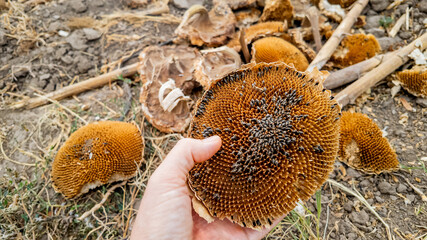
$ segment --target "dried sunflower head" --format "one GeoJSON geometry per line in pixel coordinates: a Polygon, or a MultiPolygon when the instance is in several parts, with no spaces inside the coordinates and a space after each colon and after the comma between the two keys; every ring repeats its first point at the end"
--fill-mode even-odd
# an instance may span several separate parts
{"type": "Polygon", "coordinates": [[[403,87],[409,92],[415,96],[420,97],[427,98],[427,67],[425,66],[416,66],[409,70],[405,70],[397,73],[397,76],[403,87]]]}
{"type": "Polygon", "coordinates": [[[340,108],[332,98],[329,91],[324,89],[321,82],[283,63],[262,63],[230,73],[211,85],[199,102],[190,128],[189,137],[200,139],[219,134],[223,142],[221,149],[210,159],[202,163],[196,163],[188,176],[188,183],[195,196],[196,202],[193,206],[200,215],[204,212],[213,217],[226,218],[243,226],[257,229],[267,225],[271,225],[273,220],[287,213],[296,206],[297,201],[308,199],[326,180],[332,168],[338,150],[339,136],[339,122],[340,108]]]}
{"type": "Polygon", "coordinates": [[[267,63],[279,61],[288,64],[293,64],[297,70],[302,71],[306,70],[308,66],[308,60],[300,50],[296,47],[282,38],[274,37],[268,37],[257,40],[253,43],[252,48],[252,52],[253,60],[258,63],[263,62],[267,63]]]}
{"type": "Polygon", "coordinates": [[[54,188],[57,192],[61,192],[66,198],[73,198],[87,192],[91,189],[107,183],[129,179],[136,175],[136,171],[142,161],[144,143],[138,128],[133,124],[122,122],[107,121],[91,123],[75,131],[59,150],[52,165],[52,171],[51,176],[54,188]]]}
{"type": "Polygon", "coordinates": [[[332,60],[340,66],[345,67],[358,63],[362,61],[370,58],[374,56],[382,50],[376,38],[371,34],[366,35],[361,33],[359,34],[355,34],[347,36],[343,39],[342,43],[332,56],[332,60]]]}
{"type": "Polygon", "coordinates": [[[367,116],[365,114],[359,113],[344,112],[341,119],[340,142],[340,148],[339,152],[340,160],[346,163],[353,168],[369,173],[373,173],[378,174],[382,172],[387,172],[399,169],[399,162],[396,154],[386,138],[382,137],[382,133],[378,126],[367,116]]]}

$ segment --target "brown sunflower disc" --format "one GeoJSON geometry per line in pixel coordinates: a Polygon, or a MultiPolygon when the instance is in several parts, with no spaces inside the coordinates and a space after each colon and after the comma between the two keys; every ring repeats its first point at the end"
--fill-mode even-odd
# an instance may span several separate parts
{"type": "Polygon", "coordinates": [[[318,79],[313,79],[304,73],[282,63],[260,64],[233,72],[213,83],[200,100],[190,127],[189,136],[198,140],[219,134],[223,143],[221,149],[210,159],[202,163],[197,163],[188,175],[188,183],[194,194],[196,199],[200,201],[210,215],[221,219],[226,218],[243,226],[259,229],[263,226],[272,224],[273,220],[291,211],[299,200],[307,200],[324,183],[333,167],[334,161],[338,151],[339,137],[339,123],[340,109],[328,90],[324,90],[318,79]]]}

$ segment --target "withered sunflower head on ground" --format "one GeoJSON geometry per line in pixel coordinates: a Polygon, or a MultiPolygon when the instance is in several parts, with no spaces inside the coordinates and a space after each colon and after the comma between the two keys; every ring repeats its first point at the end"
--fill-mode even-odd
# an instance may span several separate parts
{"type": "Polygon", "coordinates": [[[383,137],[380,128],[369,117],[364,114],[360,113],[343,112],[341,120],[340,141],[339,159],[354,168],[362,171],[368,173],[376,174],[393,171],[399,169],[399,162],[396,154],[390,145],[387,139],[383,137]]]}
{"type": "Polygon", "coordinates": [[[51,177],[54,189],[58,192],[62,193],[66,198],[73,198],[83,194],[92,189],[107,183],[124,180],[134,177],[139,166],[143,158],[144,143],[139,130],[134,124],[122,122],[106,121],[92,123],[85,126],[73,133],[59,150],[52,165],[52,170],[51,177]]]}
{"type": "Polygon", "coordinates": [[[223,142],[221,149],[210,159],[202,163],[197,163],[188,175],[188,183],[195,196],[193,200],[195,210],[206,219],[211,221],[213,216],[222,219],[227,218],[242,226],[258,229],[271,224],[273,220],[287,213],[294,208],[299,200],[307,200],[324,183],[333,167],[334,161],[338,151],[340,108],[328,90],[324,89],[320,81],[283,63],[260,63],[252,67],[244,68],[231,73],[213,83],[200,100],[190,127],[189,137],[202,139],[218,134],[223,142]]]}

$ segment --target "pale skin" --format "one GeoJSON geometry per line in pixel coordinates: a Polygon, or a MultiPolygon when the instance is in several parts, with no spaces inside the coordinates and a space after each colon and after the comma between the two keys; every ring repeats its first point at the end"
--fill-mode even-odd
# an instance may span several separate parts
{"type": "Polygon", "coordinates": [[[148,182],[135,222],[132,229],[131,240],[146,239],[154,239],[158,240],[171,239],[260,239],[266,235],[281,219],[276,220],[271,227],[258,231],[242,227],[227,220],[221,220],[217,219],[210,223],[200,217],[192,210],[190,191],[187,185],[187,174],[194,165],[195,162],[202,162],[207,160],[217,152],[221,146],[221,139],[217,135],[203,140],[187,139],[180,140],[156,170],[153,174],[148,182]]]}

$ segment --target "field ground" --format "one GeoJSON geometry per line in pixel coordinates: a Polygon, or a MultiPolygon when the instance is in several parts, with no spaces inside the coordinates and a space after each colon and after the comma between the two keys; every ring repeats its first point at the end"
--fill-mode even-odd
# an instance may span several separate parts
{"type": "MultiPolygon", "coordinates": [[[[149,45],[161,43],[171,39],[184,11],[169,3],[171,13],[160,17],[146,17],[115,13],[137,11],[129,9],[123,1],[63,1],[9,1],[9,8],[3,8],[4,1],[0,1],[0,222],[0,239],[122,239],[129,235],[134,217],[148,179],[167,153],[182,136],[178,134],[163,134],[149,124],[142,113],[139,101],[140,82],[124,79],[105,86],[56,103],[30,110],[9,110],[8,106],[26,97],[50,92],[61,87],[104,73],[118,66],[133,63],[136,59],[128,60],[131,55],[149,45]],[[50,178],[50,167],[58,149],[71,133],[86,123],[98,120],[117,120],[136,123],[142,131],[146,142],[144,161],[136,178],[129,180],[126,185],[117,186],[113,184],[98,188],[75,200],[67,200],[53,190],[50,178]],[[101,201],[106,194],[110,194],[102,207],[80,222],[77,218],[101,201]],[[88,17],[84,23],[76,24],[71,21],[76,17],[88,17]],[[60,31],[68,33],[67,38],[59,35],[60,31]],[[90,28],[89,33],[85,33],[81,28],[90,28]]],[[[427,239],[427,205],[405,179],[425,193],[427,192],[427,104],[425,100],[417,98],[402,90],[393,97],[391,93],[392,75],[358,99],[356,103],[345,108],[365,113],[374,120],[385,133],[398,155],[402,168],[397,174],[368,175],[350,168],[338,162],[330,178],[350,189],[350,193],[328,182],[308,201],[303,204],[306,212],[302,215],[293,210],[265,239],[387,239],[387,231],[381,220],[388,224],[390,232],[395,239],[427,239]],[[409,103],[411,110],[401,102],[409,103]]],[[[405,1],[397,8],[386,10],[381,4],[389,5],[392,1],[372,1],[362,14],[368,17],[363,31],[376,35],[384,49],[409,42],[418,34],[426,31],[420,19],[427,18],[426,7],[420,7],[421,1],[405,1]],[[378,15],[398,19],[408,7],[413,7],[414,14],[413,25],[409,31],[401,31],[396,38],[387,38],[380,26],[378,15]]]]}

